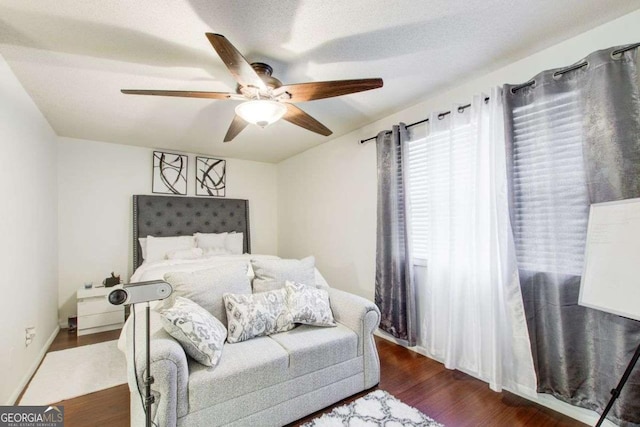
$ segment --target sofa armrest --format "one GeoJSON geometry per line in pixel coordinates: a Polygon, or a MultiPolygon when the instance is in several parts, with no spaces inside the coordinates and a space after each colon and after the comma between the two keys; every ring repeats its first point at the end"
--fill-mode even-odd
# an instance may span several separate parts
{"type": "MultiPolygon", "coordinates": [[[[152,409],[153,419],[158,426],[176,426],[178,418],[188,414],[188,367],[186,354],[180,344],[161,327],[160,317],[157,312],[151,311],[151,338],[150,342],[151,358],[151,374],[154,378],[154,382],[151,386],[152,393],[155,399],[152,409]]],[[[135,351],[137,372],[134,372],[132,322],[127,333],[127,366],[129,387],[132,393],[132,426],[134,418],[144,420],[143,398],[145,390],[144,381],[146,374],[146,349],[145,316],[143,311],[138,311],[136,315],[135,351]],[[134,414],[133,408],[137,409],[134,414]]]]}
{"type": "Polygon", "coordinates": [[[335,320],[354,331],[358,336],[358,355],[364,356],[365,388],[369,388],[374,386],[379,383],[380,373],[380,365],[374,338],[374,333],[378,326],[381,318],[379,309],[375,304],[368,300],[350,293],[338,290],[333,288],[329,288],[330,303],[335,320]]]}

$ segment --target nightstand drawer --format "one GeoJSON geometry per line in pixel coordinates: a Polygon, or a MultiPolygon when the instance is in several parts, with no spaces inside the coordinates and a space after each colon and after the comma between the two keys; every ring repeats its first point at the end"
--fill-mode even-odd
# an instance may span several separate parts
{"type": "Polygon", "coordinates": [[[124,311],[123,310],[116,312],[102,313],[98,314],[83,316],[78,316],[78,330],[87,329],[102,326],[116,324],[122,324],[124,321],[124,311]]]}
{"type": "Polygon", "coordinates": [[[78,301],[77,306],[77,315],[80,316],[94,315],[96,314],[112,312],[123,312],[123,306],[117,306],[110,304],[105,296],[97,297],[83,299],[78,301]]]}

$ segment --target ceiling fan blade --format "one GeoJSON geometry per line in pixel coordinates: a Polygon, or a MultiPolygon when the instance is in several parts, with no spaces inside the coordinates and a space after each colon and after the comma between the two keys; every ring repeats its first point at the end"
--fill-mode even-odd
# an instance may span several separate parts
{"type": "Polygon", "coordinates": [[[283,117],[283,119],[291,123],[316,133],[326,136],[332,135],[332,131],[326,127],[321,123],[295,105],[287,103],[282,103],[287,107],[287,111],[283,117]]]}
{"type": "Polygon", "coordinates": [[[233,120],[229,127],[224,139],[224,143],[229,142],[235,138],[249,123],[236,114],[233,120]]]}
{"type": "Polygon", "coordinates": [[[123,89],[120,91],[124,94],[144,95],[163,96],[184,97],[195,98],[218,99],[237,99],[244,100],[245,98],[239,94],[233,93],[214,92],[192,91],[155,90],[141,90],[123,89]]]}
{"type": "Polygon", "coordinates": [[[339,96],[379,88],[383,86],[383,80],[380,78],[370,78],[368,79],[340,80],[336,81],[314,82],[296,84],[284,85],[277,89],[275,96],[286,93],[290,94],[291,98],[284,101],[291,102],[302,102],[339,96]]]}
{"type": "Polygon", "coordinates": [[[242,55],[223,35],[211,33],[205,33],[208,39],[233,76],[241,86],[252,86],[262,90],[267,90],[266,85],[247,61],[242,55]]]}

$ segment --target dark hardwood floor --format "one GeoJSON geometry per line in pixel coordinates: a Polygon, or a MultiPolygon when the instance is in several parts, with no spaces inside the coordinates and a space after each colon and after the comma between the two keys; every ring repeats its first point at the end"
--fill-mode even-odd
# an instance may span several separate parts
{"type": "MultiPolygon", "coordinates": [[[[390,342],[376,337],[381,363],[381,381],[378,388],[385,390],[406,403],[417,408],[432,418],[448,427],[477,426],[498,426],[557,427],[584,426],[584,424],[508,392],[498,393],[491,391],[487,384],[461,372],[448,370],[441,364],[390,342]]],[[[65,409],[65,425],[69,427],[129,426],[129,387],[125,384],[79,397],[59,402],[65,409]]],[[[63,330],[57,336],[48,351],[53,351],[117,339],[120,331],[112,331],[80,337],[63,330]]],[[[290,425],[297,426],[335,407],[352,401],[368,393],[368,390],[290,425]]]]}

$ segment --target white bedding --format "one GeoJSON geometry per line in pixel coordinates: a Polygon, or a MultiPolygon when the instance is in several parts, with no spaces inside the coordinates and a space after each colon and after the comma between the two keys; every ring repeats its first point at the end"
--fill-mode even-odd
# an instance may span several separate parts
{"type": "MultiPolygon", "coordinates": [[[[249,264],[250,259],[278,259],[278,256],[266,255],[256,255],[252,254],[236,255],[228,254],[230,255],[218,255],[210,257],[191,260],[181,260],[177,259],[171,260],[164,260],[150,263],[144,262],[134,273],[131,277],[130,282],[136,282],[154,280],[163,280],[164,274],[175,271],[188,272],[196,271],[210,268],[230,262],[245,261],[249,264]]],[[[252,276],[252,269],[249,274],[252,276]]]]}

